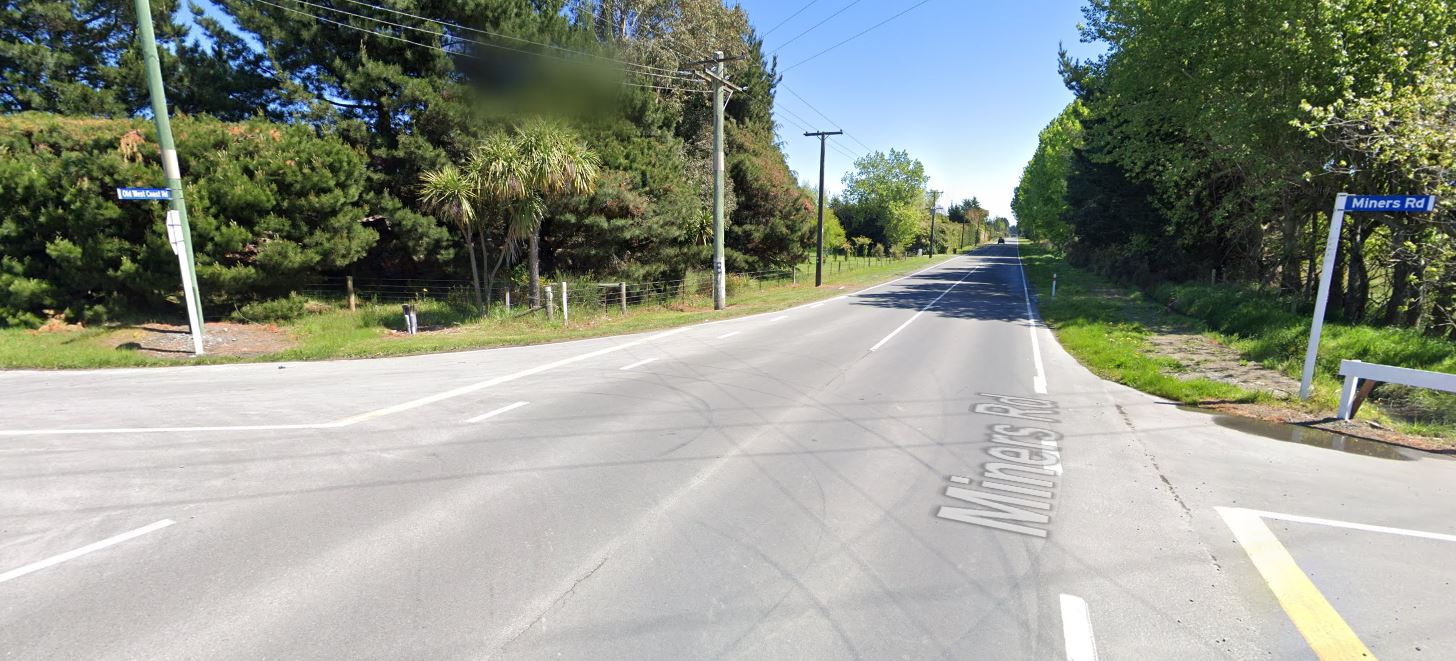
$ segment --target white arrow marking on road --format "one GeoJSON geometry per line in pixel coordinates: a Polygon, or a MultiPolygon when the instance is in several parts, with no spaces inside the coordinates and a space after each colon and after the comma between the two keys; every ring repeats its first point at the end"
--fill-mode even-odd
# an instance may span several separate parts
{"type": "Polygon", "coordinates": [[[1060,594],[1060,601],[1067,661],[1097,661],[1098,657],[1087,602],[1083,599],[1074,595],[1060,594]]]}
{"type": "Polygon", "coordinates": [[[173,520],[165,519],[160,521],[54,556],[11,570],[0,575],[0,584],[8,581],[108,547],[175,524],[173,520]]]}
{"type": "Polygon", "coordinates": [[[471,418],[467,419],[465,423],[473,423],[482,421],[521,407],[529,404],[529,402],[523,401],[518,401],[513,403],[493,410],[471,418]]]}

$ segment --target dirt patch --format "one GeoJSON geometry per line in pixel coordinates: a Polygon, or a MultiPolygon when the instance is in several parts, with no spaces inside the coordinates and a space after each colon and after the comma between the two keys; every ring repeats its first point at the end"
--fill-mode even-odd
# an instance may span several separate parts
{"type": "MultiPolygon", "coordinates": [[[[204,330],[204,350],[210,355],[233,356],[255,356],[273,353],[293,347],[297,341],[290,333],[270,324],[241,324],[225,322],[207,323],[204,330]]],[[[150,357],[169,359],[184,359],[192,357],[193,347],[188,326],[154,323],[123,327],[108,337],[109,344],[118,350],[137,352],[150,357]]]]}
{"type": "Polygon", "coordinates": [[[1402,433],[1369,421],[1354,420],[1348,421],[1283,407],[1249,403],[1204,403],[1202,407],[1228,414],[1318,429],[1342,435],[1445,454],[1456,454],[1456,439],[1433,438],[1402,433]]]}
{"type": "MultiPolygon", "coordinates": [[[[1246,390],[1261,391],[1282,400],[1293,400],[1298,392],[1300,383],[1282,373],[1243,359],[1237,350],[1222,344],[1210,337],[1182,328],[1154,328],[1148,340],[1153,353],[1176,360],[1180,367],[1169,371],[1170,375],[1184,379],[1202,378],[1234,385],[1246,390]]],[[[1358,420],[1346,421],[1326,414],[1314,413],[1296,408],[1265,404],[1212,402],[1201,404],[1206,408],[1233,415],[1312,428],[1346,436],[1435,452],[1456,453],[1456,439],[1426,437],[1403,433],[1369,421],[1358,420]]]]}
{"type": "Polygon", "coordinates": [[[1154,331],[1148,340],[1155,354],[1176,360],[1180,367],[1169,375],[1184,379],[1202,378],[1234,385],[1249,390],[1262,391],[1280,399],[1290,399],[1299,391],[1299,383],[1277,371],[1266,368],[1259,364],[1242,359],[1238,351],[1204,335],[1183,331],[1154,331]]]}

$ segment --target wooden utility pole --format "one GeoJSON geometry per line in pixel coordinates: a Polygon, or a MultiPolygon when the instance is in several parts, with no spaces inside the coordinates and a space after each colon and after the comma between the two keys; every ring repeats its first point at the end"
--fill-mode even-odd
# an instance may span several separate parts
{"type": "Polygon", "coordinates": [[[732,91],[743,91],[741,87],[728,82],[723,63],[743,58],[739,57],[726,57],[722,51],[715,51],[713,59],[691,63],[686,66],[701,65],[711,65],[711,70],[700,70],[696,73],[713,87],[713,133],[713,171],[714,175],[713,194],[713,220],[714,252],[713,261],[714,279],[713,294],[715,311],[726,308],[726,272],[724,250],[724,111],[732,91]]]}
{"type": "Polygon", "coordinates": [[[840,135],[844,132],[836,130],[835,131],[807,132],[803,135],[810,137],[818,137],[821,142],[819,168],[818,214],[816,240],[817,246],[815,268],[815,287],[822,286],[822,270],[824,255],[824,237],[825,157],[826,137],[833,135],[840,135]]]}

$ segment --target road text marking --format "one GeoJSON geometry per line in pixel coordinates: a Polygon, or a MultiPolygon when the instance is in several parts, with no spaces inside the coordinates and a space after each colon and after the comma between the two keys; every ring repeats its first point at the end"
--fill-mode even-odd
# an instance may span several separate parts
{"type": "Polygon", "coordinates": [[[8,581],[79,557],[172,525],[176,522],[167,518],[148,525],[48,558],[0,574],[0,584],[8,581]]]}
{"type": "Polygon", "coordinates": [[[1327,661],[1337,659],[1375,659],[1373,655],[1316,587],[1265,523],[1260,512],[1238,508],[1215,507],[1275,596],[1277,600],[1318,658],[1327,661]]]}
{"type": "Polygon", "coordinates": [[[869,349],[870,353],[876,351],[903,330],[925,312],[929,310],[954,288],[964,282],[969,276],[981,268],[979,266],[971,269],[959,280],[944,291],[927,305],[899,326],[869,349]]]}
{"type": "Polygon", "coordinates": [[[528,405],[530,402],[522,401],[518,401],[511,404],[495,409],[474,417],[467,419],[465,423],[473,423],[482,421],[510,411],[528,405]]]}
{"type": "Polygon", "coordinates": [[[1096,661],[1098,657],[1090,617],[1089,608],[1085,600],[1074,595],[1060,594],[1060,602],[1067,661],[1096,661]]]}
{"type": "Polygon", "coordinates": [[[652,362],[658,359],[657,357],[651,357],[629,364],[618,369],[623,370],[630,370],[652,362]]]}

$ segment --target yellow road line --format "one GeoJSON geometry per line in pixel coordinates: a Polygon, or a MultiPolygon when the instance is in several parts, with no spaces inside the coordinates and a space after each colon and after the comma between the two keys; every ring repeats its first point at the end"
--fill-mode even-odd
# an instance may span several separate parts
{"type": "Polygon", "coordinates": [[[1286,613],[1321,661],[1343,661],[1353,659],[1375,659],[1373,655],[1315,586],[1256,512],[1238,508],[1215,507],[1264,579],[1286,613]]]}

